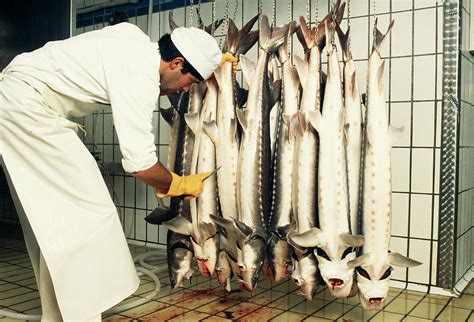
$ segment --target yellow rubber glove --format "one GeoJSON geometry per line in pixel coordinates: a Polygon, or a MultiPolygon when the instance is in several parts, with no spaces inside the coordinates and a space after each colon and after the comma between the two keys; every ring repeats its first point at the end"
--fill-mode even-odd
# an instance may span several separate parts
{"type": "Polygon", "coordinates": [[[159,188],[155,190],[157,197],[161,198],[165,197],[169,197],[184,196],[185,199],[191,199],[197,197],[203,190],[203,181],[212,174],[211,172],[201,173],[193,175],[184,176],[180,176],[172,172],[171,173],[172,177],[172,181],[170,186],[167,192],[160,191],[159,188]]]}
{"type": "Polygon", "coordinates": [[[228,52],[222,54],[221,62],[221,66],[225,64],[223,63],[230,62],[232,63],[233,72],[235,73],[237,70],[238,58],[232,54],[228,52]]]}

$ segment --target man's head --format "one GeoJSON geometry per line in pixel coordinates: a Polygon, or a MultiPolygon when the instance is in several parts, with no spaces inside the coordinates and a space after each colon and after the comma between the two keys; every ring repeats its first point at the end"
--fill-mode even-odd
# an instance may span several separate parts
{"type": "Polygon", "coordinates": [[[211,76],[214,71],[219,65],[221,58],[221,52],[215,39],[204,31],[196,28],[187,28],[181,27],[176,29],[170,34],[166,34],[159,39],[159,47],[161,56],[160,71],[160,84],[161,96],[182,90],[187,91],[192,83],[196,83],[211,76]]]}

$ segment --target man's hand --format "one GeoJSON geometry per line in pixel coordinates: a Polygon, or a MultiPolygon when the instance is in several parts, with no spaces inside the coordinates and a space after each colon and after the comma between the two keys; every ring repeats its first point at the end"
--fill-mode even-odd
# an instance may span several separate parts
{"type": "Polygon", "coordinates": [[[172,172],[171,171],[172,178],[172,182],[167,192],[157,188],[156,191],[155,189],[157,197],[161,198],[165,197],[169,197],[184,196],[185,199],[191,199],[197,197],[203,190],[203,181],[213,173],[209,172],[192,175],[184,176],[180,176],[172,172]]]}
{"type": "Polygon", "coordinates": [[[230,53],[227,52],[222,54],[221,62],[221,66],[225,64],[227,62],[231,62],[232,64],[233,72],[236,73],[237,69],[238,59],[237,57],[230,53]]]}

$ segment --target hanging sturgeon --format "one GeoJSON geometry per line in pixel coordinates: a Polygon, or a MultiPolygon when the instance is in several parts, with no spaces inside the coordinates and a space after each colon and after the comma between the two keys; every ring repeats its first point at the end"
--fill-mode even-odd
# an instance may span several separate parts
{"type": "Polygon", "coordinates": [[[356,258],[355,247],[361,246],[364,240],[363,236],[350,235],[349,218],[349,211],[345,152],[344,141],[344,111],[339,64],[334,42],[334,29],[326,28],[326,46],[328,54],[328,66],[324,100],[323,104],[322,113],[318,110],[308,112],[307,116],[319,135],[318,186],[318,196],[319,228],[314,228],[302,234],[291,236],[292,242],[305,248],[316,247],[315,252],[321,276],[327,285],[332,295],[338,297],[347,297],[352,289],[354,271],[353,267],[348,267],[347,262],[356,258]]]}
{"type": "Polygon", "coordinates": [[[343,72],[344,78],[344,107],[345,113],[344,117],[345,127],[345,147],[346,151],[349,204],[350,224],[351,234],[359,234],[359,221],[360,213],[359,209],[360,189],[361,147],[362,149],[362,110],[358,88],[355,67],[349,47],[349,40],[350,32],[349,27],[345,35],[338,24],[336,28],[341,45],[344,68],[343,72]]]}
{"type": "MultiPolygon", "coordinates": [[[[169,109],[161,110],[163,117],[171,125],[171,130],[168,154],[167,168],[181,176],[185,171],[183,159],[185,155],[190,155],[185,150],[191,146],[185,143],[186,139],[186,125],[184,119],[184,115],[187,111],[189,99],[189,93],[182,92],[179,94],[172,94],[168,96],[172,105],[169,109]]],[[[183,281],[190,278],[194,272],[191,266],[193,255],[193,250],[189,236],[180,234],[168,229],[167,236],[168,269],[171,287],[175,289],[182,286],[183,281]]],[[[169,209],[157,208],[144,219],[149,223],[159,225],[177,216],[189,216],[189,213],[184,212],[181,198],[176,197],[170,199],[170,205],[169,209]]]]}
{"type": "MultiPolygon", "coordinates": [[[[311,29],[307,27],[305,18],[300,16],[300,27],[297,33],[298,38],[304,49],[307,56],[305,61],[295,55],[294,59],[302,88],[302,96],[298,113],[291,120],[291,132],[295,137],[295,148],[293,166],[292,197],[292,205],[293,213],[296,223],[296,229],[289,234],[302,234],[318,226],[317,168],[318,146],[318,135],[307,119],[308,111],[315,111],[320,109],[320,71],[321,51],[324,46],[324,23],[332,20],[333,12],[337,13],[337,21],[341,21],[344,10],[344,3],[340,8],[340,1],[337,1],[332,10],[317,26],[311,29]]],[[[312,299],[318,287],[318,272],[316,258],[312,250],[295,244],[289,237],[289,242],[294,247],[295,259],[298,263],[299,270],[295,270],[291,277],[300,288],[302,293],[308,300],[312,299]]]]}
{"type": "Polygon", "coordinates": [[[266,253],[266,222],[269,218],[271,191],[270,187],[271,169],[270,135],[269,116],[271,108],[279,97],[275,97],[274,92],[279,94],[280,86],[273,84],[268,73],[268,63],[271,56],[283,42],[288,29],[288,24],[281,28],[270,29],[267,17],[263,15],[260,26],[260,42],[264,51],[259,58],[256,66],[248,59],[241,55],[242,70],[249,86],[249,91],[246,109],[237,111],[238,118],[243,130],[242,141],[240,146],[238,167],[237,186],[238,207],[239,219],[234,221],[239,233],[238,244],[239,250],[238,254],[238,262],[240,270],[240,278],[241,287],[249,291],[253,290],[256,286],[266,253]]]}
{"type": "Polygon", "coordinates": [[[411,267],[422,264],[398,253],[389,251],[391,220],[391,152],[392,146],[401,133],[401,129],[396,128],[388,124],[385,99],[383,91],[383,83],[384,61],[380,55],[380,49],[393,25],[393,19],[388,28],[387,33],[383,34],[377,29],[377,19],[374,26],[375,34],[372,52],[368,62],[366,119],[365,136],[363,190],[363,229],[365,240],[363,251],[363,255],[349,262],[349,266],[355,267],[360,300],[363,308],[369,310],[380,308],[388,292],[390,276],[392,271],[392,266],[411,267]]]}
{"type": "Polygon", "coordinates": [[[299,104],[299,81],[298,76],[291,62],[288,49],[288,40],[296,29],[296,23],[294,22],[289,25],[289,31],[283,44],[279,50],[278,55],[282,65],[282,91],[281,110],[278,116],[279,121],[276,138],[274,159],[273,163],[274,167],[272,200],[268,232],[269,236],[268,247],[268,259],[271,272],[276,282],[280,282],[286,278],[289,264],[291,264],[291,249],[286,240],[286,236],[292,225],[293,216],[292,211],[292,181],[293,161],[295,142],[295,137],[289,134],[290,117],[297,113],[299,104]]]}
{"type": "MultiPolygon", "coordinates": [[[[201,274],[205,276],[211,276],[214,272],[217,260],[219,248],[219,237],[216,233],[216,228],[209,215],[217,214],[217,188],[215,176],[210,176],[204,183],[203,191],[197,198],[189,200],[192,221],[184,223],[189,231],[186,232],[192,236],[191,241],[193,245],[194,252],[201,274]]],[[[217,102],[217,85],[215,79],[211,78],[206,81],[207,86],[207,90],[203,105],[201,112],[189,113],[185,115],[187,125],[193,131],[194,139],[193,157],[192,157],[190,174],[208,172],[212,172],[216,170],[215,157],[215,149],[214,145],[203,129],[205,122],[215,121],[217,102]]]]}
{"type": "MultiPolygon", "coordinates": [[[[238,88],[231,62],[226,62],[214,72],[218,84],[217,113],[216,120],[205,124],[204,129],[215,144],[216,156],[216,165],[220,168],[217,174],[217,180],[219,203],[222,217],[212,216],[213,220],[222,227],[220,249],[227,254],[219,253],[219,261],[216,268],[216,273],[219,283],[224,286],[230,292],[230,280],[232,273],[238,273],[236,239],[238,235],[232,225],[234,219],[238,219],[236,186],[237,178],[237,166],[240,140],[237,129],[236,109],[245,103],[245,91],[238,88]],[[232,266],[232,270],[227,269],[232,266]]],[[[238,56],[247,52],[258,41],[258,32],[250,32],[259,16],[255,16],[239,31],[233,21],[229,19],[225,52],[238,56]]]]}

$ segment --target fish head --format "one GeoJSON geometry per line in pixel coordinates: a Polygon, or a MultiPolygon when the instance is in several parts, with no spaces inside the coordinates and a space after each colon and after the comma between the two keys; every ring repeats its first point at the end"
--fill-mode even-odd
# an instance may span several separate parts
{"type": "Polygon", "coordinates": [[[366,310],[373,310],[381,308],[387,295],[389,288],[390,275],[393,270],[391,266],[385,265],[384,269],[380,272],[374,273],[374,266],[362,266],[356,267],[356,273],[357,283],[361,305],[366,310]]]}
{"type": "Polygon", "coordinates": [[[281,238],[276,234],[272,232],[268,246],[268,262],[272,275],[276,282],[280,282],[286,279],[288,275],[288,267],[291,263],[291,248],[287,241],[281,238]]]}
{"type": "Polygon", "coordinates": [[[255,288],[261,273],[266,254],[266,245],[265,238],[257,233],[249,236],[244,239],[239,239],[237,244],[238,252],[238,258],[237,262],[239,269],[239,280],[242,288],[248,291],[253,291],[255,288]]]}
{"type": "Polygon", "coordinates": [[[184,247],[178,247],[180,246],[174,248],[169,252],[168,257],[168,263],[170,283],[172,288],[176,289],[183,286],[182,284],[184,280],[189,279],[193,275],[194,271],[191,266],[193,255],[192,251],[184,247]]]}
{"type": "Polygon", "coordinates": [[[291,276],[296,285],[300,287],[300,295],[304,296],[308,300],[312,300],[317,290],[319,285],[318,276],[318,269],[317,262],[315,256],[310,250],[306,252],[297,254],[296,257],[297,257],[294,270],[292,276],[291,276]]]}
{"type": "Polygon", "coordinates": [[[201,245],[195,242],[193,238],[191,238],[196,260],[200,271],[203,276],[210,277],[214,272],[216,265],[218,257],[219,249],[219,237],[216,233],[215,235],[205,240],[201,245]]]}
{"type": "Polygon", "coordinates": [[[417,261],[397,253],[388,251],[387,255],[379,255],[375,256],[371,253],[366,253],[359,257],[348,262],[348,266],[355,268],[360,300],[364,309],[369,310],[379,309],[383,304],[388,292],[390,279],[393,271],[394,271],[393,266],[410,267],[421,265],[421,263],[417,261]]]}
{"type": "Polygon", "coordinates": [[[340,246],[334,251],[323,246],[314,248],[314,253],[318,262],[318,266],[321,276],[327,285],[330,292],[333,296],[341,298],[342,297],[347,297],[351,292],[354,277],[354,268],[348,266],[348,262],[356,258],[355,248],[353,247],[340,246]]]}
{"type": "Polygon", "coordinates": [[[232,269],[229,260],[225,251],[220,251],[219,254],[218,259],[215,270],[216,273],[216,277],[220,285],[225,286],[227,285],[228,281],[232,276],[232,269]]]}

